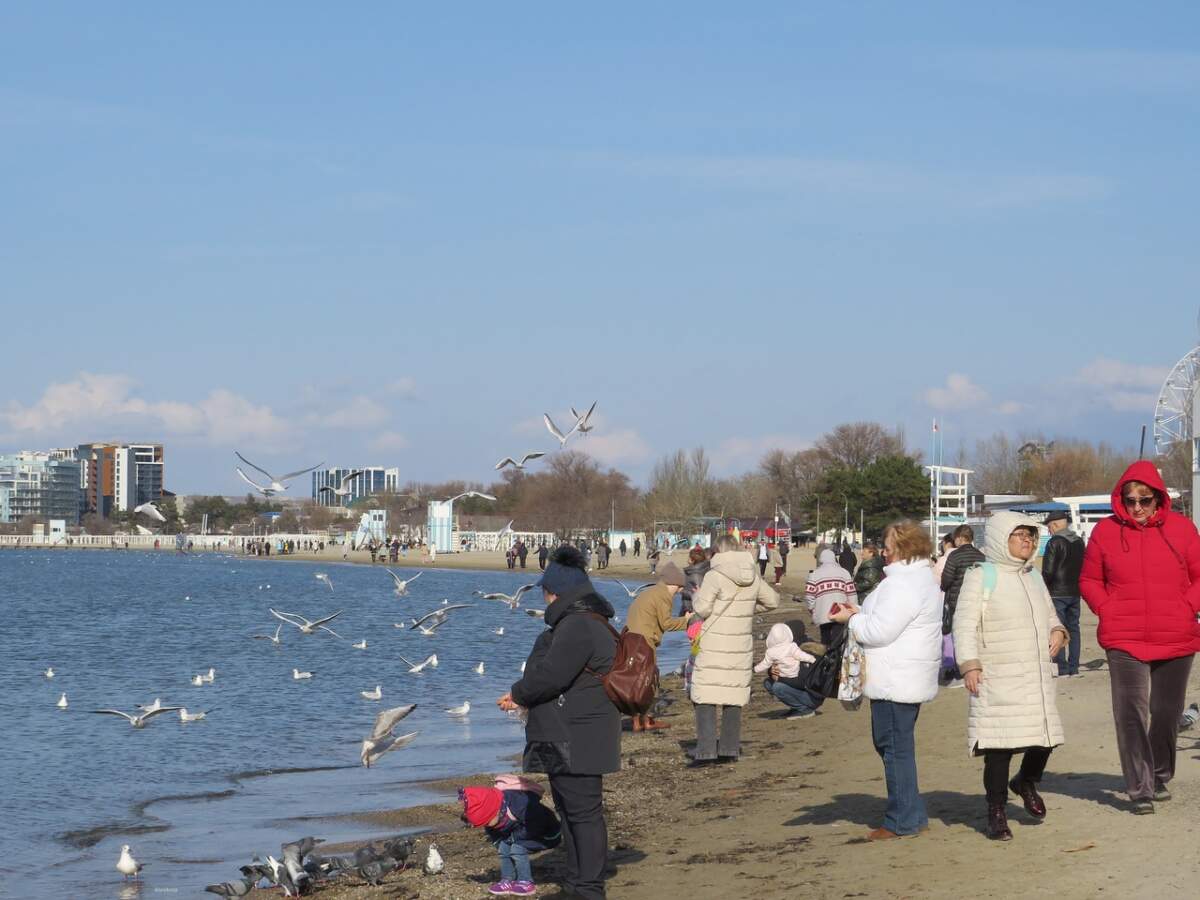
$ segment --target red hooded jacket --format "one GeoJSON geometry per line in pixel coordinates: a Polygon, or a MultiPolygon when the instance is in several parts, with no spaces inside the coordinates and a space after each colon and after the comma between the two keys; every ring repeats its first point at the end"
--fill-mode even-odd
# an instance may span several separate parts
{"type": "Polygon", "coordinates": [[[1129,466],[1110,495],[1114,515],[1097,523],[1087,545],[1080,581],[1081,594],[1099,618],[1098,640],[1102,648],[1122,650],[1143,661],[1177,658],[1200,651],[1200,623],[1196,622],[1200,606],[1200,535],[1192,522],[1170,508],[1171,502],[1158,471],[1149,461],[1138,461],[1129,466]],[[1125,483],[1138,480],[1157,491],[1162,501],[1154,516],[1139,526],[1125,508],[1121,497],[1125,483]]]}

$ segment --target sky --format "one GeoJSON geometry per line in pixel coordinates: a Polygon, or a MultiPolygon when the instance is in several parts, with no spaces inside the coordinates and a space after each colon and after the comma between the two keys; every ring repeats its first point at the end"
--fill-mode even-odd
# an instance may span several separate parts
{"type": "Polygon", "coordinates": [[[1200,342],[1196,208],[1200,208],[1200,7],[1186,3],[837,4],[754,3],[459,5],[266,3],[257,4],[0,5],[0,307],[4,311],[0,452],[115,439],[165,443],[167,488],[179,493],[241,493],[233,449],[275,472],[314,464],[399,466],[402,480],[490,479],[501,456],[555,445],[540,423],[598,400],[595,431],[574,445],[644,483],[655,459],[680,447],[705,446],[719,474],[750,470],[769,448],[801,449],[841,421],[870,420],[903,427],[913,449],[925,449],[936,417],[948,452],[998,431],[1136,444],[1169,368],[1200,342]]]}

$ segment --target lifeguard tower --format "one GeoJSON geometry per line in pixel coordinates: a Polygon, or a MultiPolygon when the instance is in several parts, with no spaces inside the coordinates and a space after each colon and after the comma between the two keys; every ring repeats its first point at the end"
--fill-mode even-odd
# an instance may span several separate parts
{"type": "Polygon", "coordinates": [[[930,506],[929,521],[930,537],[936,549],[940,533],[966,523],[968,514],[969,477],[974,471],[970,469],[938,465],[923,466],[929,472],[930,482],[930,506]]]}

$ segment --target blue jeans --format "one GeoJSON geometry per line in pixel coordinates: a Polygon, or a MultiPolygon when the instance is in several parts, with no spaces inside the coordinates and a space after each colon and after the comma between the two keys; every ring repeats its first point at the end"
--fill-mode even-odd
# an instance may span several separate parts
{"type": "Polygon", "coordinates": [[[883,761],[888,798],[883,827],[897,834],[904,835],[915,834],[928,824],[925,803],[919,792],[915,751],[915,725],[919,714],[920,704],[877,700],[871,700],[872,734],[875,748],[883,761]]]}
{"type": "Polygon", "coordinates": [[[804,713],[814,711],[822,705],[824,698],[804,689],[797,688],[777,680],[766,679],[763,686],[767,692],[794,711],[804,713]]]}
{"type": "Polygon", "coordinates": [[[1069,637],[1068,647],[1063,649],[1056,658],[1059,676],[1077,674],[1079,670],[1080,644],[1080,597],[1051,597],[1060,622],[1067,630],[1069,637]]]}
{"type": "Polygon", "coordinates": [[[497,842],[496,846],[500,857],[501,869],[501,879],[509,881],[532,881],[531,866],[528,849],[511,838],[497,842]]]}

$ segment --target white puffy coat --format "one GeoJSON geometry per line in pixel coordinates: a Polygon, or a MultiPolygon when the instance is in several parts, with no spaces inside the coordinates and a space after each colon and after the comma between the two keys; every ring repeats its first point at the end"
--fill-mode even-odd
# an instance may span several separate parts
{"type": "Polygon", "coordinates": [[[715,554],[699,589],[693,596],[693,612],[705,622],[699,640],[701,649],[695,658],[690,699],[695,703],[743,706],[749,702],[753,660],[753,620],[756,613],[776,608],[778,601],[777,593],[761,579],[753,557],[749,551],[728,551],[715,554]]]}
{"type": "Polygon", "coordinates": [[[1051,630],[1063,630],[1043,581],[1030,564],[1009,554],[1008,538],[1017,527],[1037,527],[1033,519],[1008,511],[995,514],[987,523],[984,552],[988,562],[996,567],[996,585],[985,602],[983,568],[977,565],[966,573],[954,616],[953,633],[959,671],[983,670],[978,696],[969,697],[968,720],[968,748],[973,754],[975,750],[1059,746],[1065,739],[1057,709],[1049,646],[1051,630]]]}
{"type": "Polygon", "coordinates": [[[861,612],[849,619],[849,628],[864,650],[866,675],[863,692],[868,699],[910,703],[924,703],[937,696],[942,640],[941,628],[942,606],[941,593],[933,578],[932,567],[928,560],[892,563],[883,568],[886,576],[862,604],[861,612]]]}

